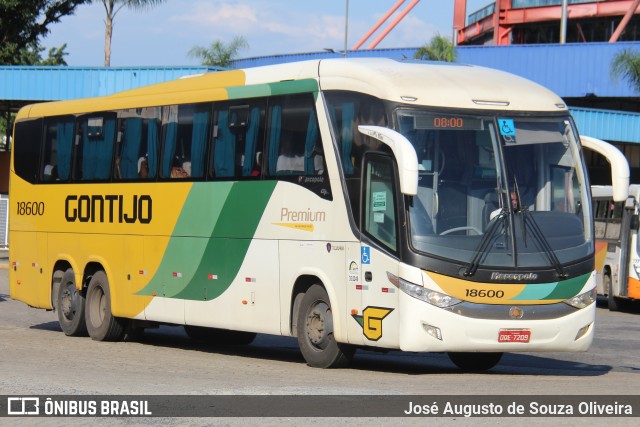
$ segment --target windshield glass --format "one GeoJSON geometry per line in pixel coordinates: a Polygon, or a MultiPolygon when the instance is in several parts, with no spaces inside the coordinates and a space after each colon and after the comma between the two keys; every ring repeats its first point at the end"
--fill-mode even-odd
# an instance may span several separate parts
{"type": "Polygon", "coordinates": [[[397,113],[398,130],[415,146],[419,165],[419,187],[409,206],[410,238],[413,249],[424,254],[469,263],[468,274],[480,266],[493,267],[553,267],[562,275],[561,264],[578,260],[590,255],[593,251],[586,177],[579,153],[576,135],[568,118],[543,118],[496,116],[447,115],[424,111],[399,109],[397,113]]]}

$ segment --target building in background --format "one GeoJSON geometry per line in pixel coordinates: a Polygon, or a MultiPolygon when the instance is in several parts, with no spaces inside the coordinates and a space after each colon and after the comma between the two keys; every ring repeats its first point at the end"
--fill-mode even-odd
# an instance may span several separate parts
{"type": "MultiPolygon", "coordinates": [[[[458,45],[494,45],[560,43],[562,24],[562,0],[498,0],[489,3],[481,9],[466,16],[466,0],[455,0],[454,19],[455,40],[458,45]]],[[[637,11],[638,0],[567,0],[565,42],[572,43],[631,41],[640,41],[640,12],[637,11]]]]}

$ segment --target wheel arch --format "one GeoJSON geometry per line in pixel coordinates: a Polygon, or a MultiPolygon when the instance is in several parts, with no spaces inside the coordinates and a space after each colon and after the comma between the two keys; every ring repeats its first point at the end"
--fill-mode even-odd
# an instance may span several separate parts
{"type": "Polygon", "coordinates": [[[112,312],[113,311],[115,303],[118,299],[117,291],[113,285],[113,275],[108,265],[104,259],[98,258],[90,259],[85,266],[83,273],[83,287],[86,291],[93,276],[97,271],[103,271],[106,277],[109,284],[110,299],[112,312]]]}
{"type": "Polygon", "coordinates": [[[310,272],[305,274],[300,274],[295,281],[292,288],[289,306],[289,331],[293,337],[297,335],[297,316],[300,303],[305,293],[312,285],[317,284],[324,288],[329,298],[330,305],[331,305],[333,314],[334,334],[336,338],[339,342],[346,342],[346,333],[343,333],[344,330],[343,307],[334,287],[330,285],[330,280],[321,273],[315,272],[310,272]]]}
{"type": "Polygon", "coordinates": [[[325,286],[317,276],[313,275],[302,275],[297,278],[292,289],[289,308],[289,331],[293,337],[297,335],[297,320],[300,303],[304,295],[313,284],[319,284],[327,290],[325,286]]]}
{"type": "Polygon", "coordinates": [[[66,260],[57,260],[52,269],[51,276],[50,297],[53,310],[57,310],[57,299],[58,289],[61,282],[64,274],[67,269],[72,268],[71,264],[66,260]]]}

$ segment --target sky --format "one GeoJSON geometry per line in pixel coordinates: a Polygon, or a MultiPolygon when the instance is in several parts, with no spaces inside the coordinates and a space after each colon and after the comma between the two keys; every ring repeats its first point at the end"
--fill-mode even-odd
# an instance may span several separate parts
{"type": "MultiPolygon", "coordinates": [[[[168,0],[162,4],[144,12],[123,8],[114,19],[111,66],[176,66],[199,65],[199,59],[188,57],[188,52],[195,46],[208,46],[217,39],[227,43],[235,36],[244,36],[250,47],[240,51],[238,57],[245,58],[290,53],[316,52],[328,48],[338,51],[344,49],[346,0],[168,0]]],[[[41,42],[47,49],[67,43],[65,58],[69,66],[102,66],[104,61],[104,6],[98,1],[89,5],[79,6],[74,15],[63,17],[59,23],[50,26],[50,34],[41,42]]],[[[452,36],[454,0],[421,0],[402,21],[377,47],[384,48],[416,47],[424,45],[436,34],[452,36]]],[[[348,18],[347,45],[350,50],[396,2],[396,0],[348,0],[349,8],[348,18]]],[[[467,0],[467,15],[492,2],[492,0],[467,0]]],[[[411,3],[407,0],[387,22],[390,22],[411,3]]],[[[387,26],[383,25],[370,41],[387,26]]]]}

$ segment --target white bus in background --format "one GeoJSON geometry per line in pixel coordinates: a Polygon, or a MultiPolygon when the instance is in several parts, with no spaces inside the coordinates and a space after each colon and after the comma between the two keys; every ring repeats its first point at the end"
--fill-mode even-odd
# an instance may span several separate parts
{"type": "Polygon", "coordinates": [[[609,310],[618,310],[620,300],[640,299],[640,260],[638,256],[638,219],[640,195],[640,185],[629,185],[630,174],[628,162],[623,153],[614,146],[596,138],[581,135],[582,146],[597,152],[611,164],[611,173],[612,185],[592,185],[592,211],[594,216],[595,256],[595,264],[598,294],[607,297],[609,310]]]}
{"type": "Polygon", "coordinates": [[[592,186],[592,198],[594,217],[594,231],[596,242],[596,255],[595,262],[597,274],[597,284],[598,294],[607,296],[609,310],[618,310],[620,300],[640,300],[640,258],[638,244],[640,185],[635,184],[629,186],[629,197],[624,201],[617,202],[613,200],[611,186],[592,186]]]}

